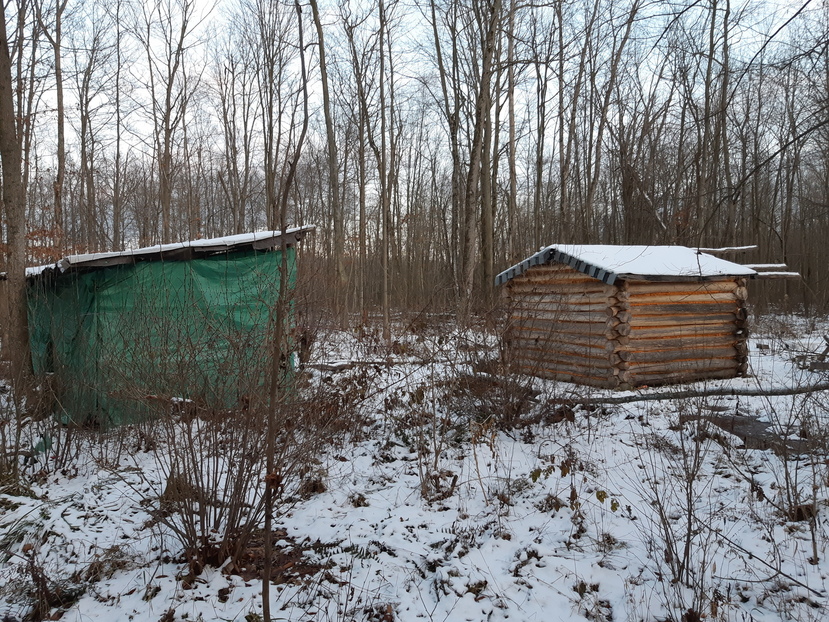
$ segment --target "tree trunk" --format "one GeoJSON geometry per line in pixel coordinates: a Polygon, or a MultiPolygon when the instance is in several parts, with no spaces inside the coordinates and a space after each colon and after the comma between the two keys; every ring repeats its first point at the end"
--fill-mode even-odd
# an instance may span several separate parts
{"type": "Polygon", "coordinates": [[[55,12],[54,35],[50,34],[44,22],[40,4],[35,3],[36,16],[41,29],[53,48],[57,123],[56,132],[56,175],[53,184],[53,213],[54,221],[52,234],[55,253],[60,257],[63,253],[63,193],[66,164],[64,96],[61,47],[62,39],[63,14],[67,5],[68,0],[64,0],[55,4],[55,12]]]}
{"type": "MultiPolygon", "coordinates": [[[[276,483],[281,476],[276,467],[276,441],[279,431],[277,412],[289,394],[284,366],[288,364],[289,353],[287,325],[291,307],[288,273],[289,268],[287,247],[283,243],[279,279],[279,297],[275,305],[274,318],[270,385],[267,408],[266,451],[266,472],[264,496],[264,528],[262,588],[263,616],[264,622],[271,622],[270,611],[270,586],[273,554],[272,525],[275,499],[278,489],[276,483]]],[[[279,229],[284,233],[288,227],[288,203],[307,132],[309,119],[308,102],[308,84],[303,33],[302,14],[298,0],[294,2],[297,18],[298,46],[300,59],[302,122],[286,166],[279,203],[279,229]]]]}
{"type": "Polygon", "coordinates": [[[517,178],[516,153],[515,88],[515,69],[514,65],[515,51],[515,35],[514,37],[516,0],[511,0],[510,5],[508,27],[508,43],[507,60],[508,82],[507,94],[508,98],[508,119],[509,137],[508,152],[509,186],[507,209],[507,257],[509,265],[513,265],[519,261],[517,238],[517,178]]]}
{"type": "Polygon", "coordinates": [[[320,73],[323,97],[323,106],[326,130],[328,154],[328,169],[333,231],[333,249],[336,285],[336,290],[333,294],[335,303],[335,312],[339,317],[342,326],[345,321],[345,287],[344,250],[344,226],[342,210],[340,205],[339,182],[336,138],[330,100],[323,30],[316,0],[310,0],[313,16],[318,38],[320,73]]]}
{"type": "Polygon", "coordinates": [[[4,12],[0,26],[0,161],[2,165],[2,179],[3,205],[7,227],[6,236],[8,241],[5,260],[6,281],[5,286],[8,309],[8,316],[2,320],[6,326],[7,343],[4,341],[7,356],[12,363],[12,379],[16,398],[22,397],[26,391],[25,385],[31,374],[31,360],[28,335],[25,269],[26,259],[26,224],[25,191],[22,178],[22,152],[21,137],[18,132],[14,102],[15,86],[12,81],[11,60],[4,12]]]}
{"type": "Polygon", "coordinates": [[[474,208],[476,202],[479,198],[479,183],[481,171],[485,118],[490,114],[492,69],[495,52],[497,32],[501,14],[501,0],[495,0],[490,10],[487,23],[487,30],[483,43],[483,55],[481,69],[481,77],[476,104],[473,137],[470,153],[470,159],[466,185],[464,205],[464,227],[463,280],[461,286],[461,295],[459,311],[459,319],[462,326],[468,324],[471,318],[471,307],[473,293],[477,236],[476,232],[477,212],[474,208]]]}

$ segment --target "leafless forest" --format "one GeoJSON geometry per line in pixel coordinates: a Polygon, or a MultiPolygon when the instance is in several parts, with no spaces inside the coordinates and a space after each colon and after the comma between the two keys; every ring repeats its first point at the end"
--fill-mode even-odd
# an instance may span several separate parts
{"type": "MultiPolygon", "coordinates": [[[[0,439],[0,605],[4,620],[72,619],[259,620],[291,620],[562,619],[620,620],[821,620],[826,618],[828,407],[825,399],[829,286],[829,0],[414,0],[5,0],[0,33],[0,343],[0,439]],[[808,313],[808,319],[756,314],[750,350],[717,343],[749,377],[688,391],[612,396],[510,373],[498,358],[503,342],[472,319],[497,319],[495,274],[552,243],[675,244],[699,247],[758,245],[736,261],[786,265],[803,279],[751,283],[749,305],[808,313]],[[63,425],[60,378],[31,378],[25,268],[76,253],[107,251],[307,224],[318,225],[299,247],[300,299],[268,296],[258,334],[227,332],[233,369],[212,353],[213,336],[167,341],[158,316],[129,314],[123,325],[148,324],[143,334],[112,330],[107,334],[125,349],[83,351],[102,378],[121,373],[112,397],[140,404],[146,420],[108,430],[97,419],[63,425]],[[145,388],[141,378],[200,368],[206,360],[233,383],[194,382],[190,395],[145,388]],[[305,365],[302,374],[285,373],[295,344],[305,365]],[[439,321],[403,332],[434,312],[439,321]],[[283,571],[304,567],[299,580],[283,571]],[[107,362],[124,358],[118,373],[107,362]]],[[[734,282],[727,301],[744,330],[745,282],[734,282]]],[[[288,253],[281,253],[277,291],[288,293],[288,253]]],[[[167,326],[184,322],[164,310],[167,326]]]]}
{"type": "Polygon", "coordinates": [[[829,6],[824,2],[581,0],[526,3],[513,0],[339,1],[229,0],[213,5],[193,0],[6,0],[0,60],[0,100],[3,179],[2,235],[12,308],[24,264],[43,263],[68,253],[108,250],[307,223],[318,224],[317,234],[303,246],[301,263],[321,285],[333,314],[432,309],[467,313],[491,307],[494,274],[550,242],[680,244],[693,246],[760,245],[745,261],[785,262],[805,279],[752,292],[755,301],[824,310],[829,302],[829,247],[824,243],[829,232],[829,6]]]}

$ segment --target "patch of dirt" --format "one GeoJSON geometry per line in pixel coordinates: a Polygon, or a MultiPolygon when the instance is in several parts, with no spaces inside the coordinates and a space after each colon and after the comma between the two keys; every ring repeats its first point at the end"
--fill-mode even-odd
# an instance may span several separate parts
{"type": "MultiPolygon", "coordinates": [[[[301,584],[307,579],[326,569],[331,566],[311,562],[306,556],[306,552],[312,550],[311,545],[303,546],[288,536],[284,530],[275,530],[271,537],[274,548],[271,560],[271,579],[274,584],[301,584]],[[275,546],[276,542],[282,542],[282,546],[275,546]]],[[[264,564],[264,532],[259,532],[251,537],[246,548],[239,557],[237,564],[226,567],[225,571],[229,574],[237,575],[246,581],[261,580],[264,564]]]]}
{"type": "Polygon", "coordinates": [[[763,422],[758,419],[738,412],[730,413],[723,412],[709,415],[696,414],[692,415],[680,415],[680,424],[690,421],[706,421],[739,438],[743,441],[743,449],[771,450],[779,454],[803,453],[810,450],[812,444],[806,439],[786,439],[774,432],[772,424],[763,422]]]}
{"type": "Polygon", "coordinates": [[[441,383],[450,390],[450,397],[455,403],[455,409],[469,414],[479,420],[484,421],[491,418],[504,428],[522,427],[535,422],[526,417],[537,404],[538,392],[528,384],[522,384],[509,379],[482,374],[463,374],[456,379],[441,383]]]}

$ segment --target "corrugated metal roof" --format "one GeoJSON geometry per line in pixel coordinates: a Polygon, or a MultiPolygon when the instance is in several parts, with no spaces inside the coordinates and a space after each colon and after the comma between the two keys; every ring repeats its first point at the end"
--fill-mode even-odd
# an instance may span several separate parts
{"type": "Polygon", "coordinates": [[[752,269],[682,246],[551,245],[497,275],[495,283],[500,286],[534,266],[555,262],[564,264],[608,284],[612,284],[619,278],[637,280],[664,280],[672,278],[683,280],[703,280],[721,277],[754,277],[758,273],[752,269]]]}
{"type": "Polygon", "coordinates": [[[29,278],[50,270],[56,270],[62,272],[73,269],[105,267],[147,261],[187,259],[194,256],[215,254],[248,248],[261,250],[282,245],[290,246],[296,244],[306,233],[316,230],[316,225],[307,225],[287,229],[283,232],[279,231],[263,231],[206,239],[200,239],[183,242],[163,244],[115,252],[106,252],[70,255],[53,264],[27,268],[26,273],[29,278]]]}

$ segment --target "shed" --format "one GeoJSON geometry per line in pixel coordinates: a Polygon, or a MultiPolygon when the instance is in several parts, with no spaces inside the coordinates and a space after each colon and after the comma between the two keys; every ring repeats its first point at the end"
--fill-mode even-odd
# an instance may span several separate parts
{"type": "Polygon", "coordinates": [[[758,274],[752,269],[682,246],[551,245],[496,276],[496,284],[505,286],[509,309],[506,336],[510,360],[518,370],[537,376],[608,388],[622,388],[734,377],[747,372],[746,281],[758,274]]]}
{"type": "Polygon", "coordinates": [[[261,389],[268,368],[268,338],[274,304],[280,296],[280,273],[283,252],[287,254],[288,282],[292,289],[296,276],[295,246],[312,227],[299,227],[282,232],[270,231],[160,245],[119,252],[72,255],[52,265],[28,270],[30,341],[35,374],[51,373],[60,414],[75,421],[109,425],[139,420],[161,404],[188,399],[208,408],[227,408],[244,404],[252,393],[261,389]]]}

